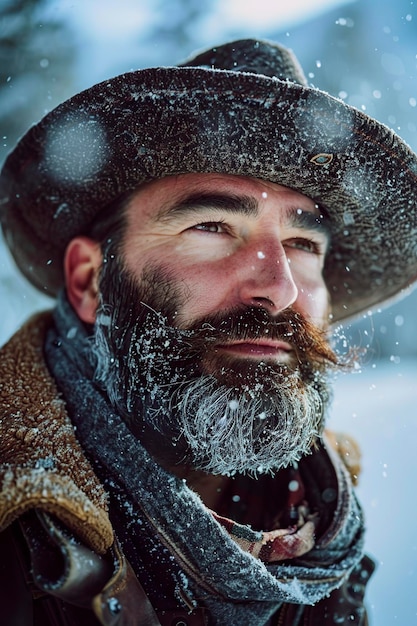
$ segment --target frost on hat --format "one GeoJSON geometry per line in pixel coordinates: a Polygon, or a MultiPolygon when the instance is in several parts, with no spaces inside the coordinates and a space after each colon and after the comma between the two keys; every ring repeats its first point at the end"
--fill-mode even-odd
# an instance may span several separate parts
{"type": "Polygon", "coordinates": [[[54,295],[63,284],[62,260],[66,245],[74,236],[87,233],[100,212],[119,196],[148,181],[179,173],[216,172],[259,178],[291,187],[317,201],[330,218],[332,243],[324,269],[335,321],[350,317],[400,293],[417,279],[416,156],[392,130],[326,93],[309,86],[296,59],[288,50],[273,43],[243,39],[203,52],[181,66],[134,71],[93,86],[61,104],[27,132],[6,161],[0,177],[0,211],[5,238],[21,271],[37,288],[54,295]]]}

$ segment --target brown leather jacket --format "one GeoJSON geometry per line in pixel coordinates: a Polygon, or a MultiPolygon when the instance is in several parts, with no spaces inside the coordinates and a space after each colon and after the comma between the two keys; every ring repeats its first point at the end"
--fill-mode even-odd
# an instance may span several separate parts
{"type": "MultiPolygon", "coordinates": [[[[106,494],[81,449],[55,384],[48,371],[42,356],[43,339],[50,320],[49,314],[38,316],[19,331],[1,351],[0,360],[0,482],[2,489],[0,496],[0,626],[159,626],[201,626],[211,623],[205,609],[183,610],[156,614],[138,580],[115,539],[107,509],[106,494]]],[[[270,626],[325,626],[336,623],[353,623],[363,626],[367,624],[363,603],[365,585],[373,569],[373,563],[365,557],[361,565],[346,584],[314,607],[284,604],[270,626]]]]}

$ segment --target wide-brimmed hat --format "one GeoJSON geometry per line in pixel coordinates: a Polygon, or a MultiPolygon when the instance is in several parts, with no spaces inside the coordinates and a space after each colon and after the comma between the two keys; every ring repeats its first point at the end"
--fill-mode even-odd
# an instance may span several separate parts
{"type": "Polygon", "coordinates": [[[63,284],[62,260],[67,243],[75,236],[86,233],[101,211],[119,196],[145,182],[180,173],[218,172],[269,180],[300,191],[319,203],[330,218],[332,241],[324,271],[336,321],[350,317],[402,292],[417,278],[417,158],[407,145],[390,129],[326,93],[308,85],[301,68],[290,51],[269,42],[244,39],[211,49],[180,66],[137,70],[100,83],[65,101],[29,130],[6,160],[0,179],[1,216],[5,237],[19,268],[37,288],[54,295],[63,284]]]}

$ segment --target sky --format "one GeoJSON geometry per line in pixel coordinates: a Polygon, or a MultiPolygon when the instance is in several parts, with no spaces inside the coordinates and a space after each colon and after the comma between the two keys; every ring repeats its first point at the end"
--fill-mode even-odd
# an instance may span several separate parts
{"type": "Polygon", "coordinates": [[[229,0],[226,2],[222,3],[218,13],[218,19],[233,21],[236,26],[248,26],[259,29],[268,29],[272,26],[276,25],[280,27],[288,27],[299,22],[301,17],[305,22],[317,15],[337,6],[346,5],[346,1],[342,0],[229,0]]]}
{"type": "MultiPolygon", "coordinates": [[[[108,78],[112,73],[112,67],[117,68],[122,67],[125,60],[133,58],[135,47],[138,51],[138,58],[145,59],[145,52],[139,45],[141,34],[146,34],[153,22],[161,16],[156,0],[118,0],[115,11],[115,0],[50,0],[50,15],[65,16],[74,24],[78,36],[83,45],[89,47],[91,56],[87,65],[82,60],[78,69],[80,90],[90,85],[91,67],[96,69],[97,80],[108,78]],[[127,53],[127,40],[130,48],[127,53]]],[[[212,14],[204,18],[204,23],[199,25],[199,38],[202,48],[223,41],[222,29],[233,27],[236,31],[248,29],[255,36],[261,36],[271,28],[284,29],[298,23],[312,18],[333,8],[353,3],[357,0],[218,0],[207,0],[207,5],[213,7],[212,14]]],[[[158,55],[158,51],[154,49],[149,51],[150,65],[158,55]]],[[[172,15],[167,15],[167,19],[178,19],[172,15]]],[[[158,42],[159,48],[163,47],[162,42],[158,42]]],[[[180,60],[174,59],[173,64],[180,60]]]]}
{"type": "MultiPolygon", "coordinates": [[[[152,0],[120,0],[116,3],[119,10],[115,11],[115,0],[54,0],[51,3],[51,12],[62,12],[76,20],[80,28],[87,29],[91,36],[99,39],[103,37],[117,39],[122,35],[127,38],[131,34],[136,36],[141,29],[146,29],[153,17],[154,13],[152,0]]],[[[291,26],[301,20],[305,21],[332,8],[347,4],[346,0],[228,0],[219,3],[213,19],[213,31],[222,23],[232,23],[237,27],[250,27],[262,30],[266,30],[275,25],[280,27],[291,26]]]]}

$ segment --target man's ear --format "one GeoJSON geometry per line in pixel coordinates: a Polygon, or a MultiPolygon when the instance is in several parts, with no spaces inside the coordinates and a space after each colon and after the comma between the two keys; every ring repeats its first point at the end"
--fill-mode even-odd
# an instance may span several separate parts
{"type": "Polygon", "coordinates": [[[81,320],[87,323],[94,324],[96,317],[96,312],[98,304],[98,276],[102,261],[102,254],[99,244],[95,241],[89,238],[80,236],[71,240],[66,249],[64,261],[64,269],[68,299],[81,320]]]}

